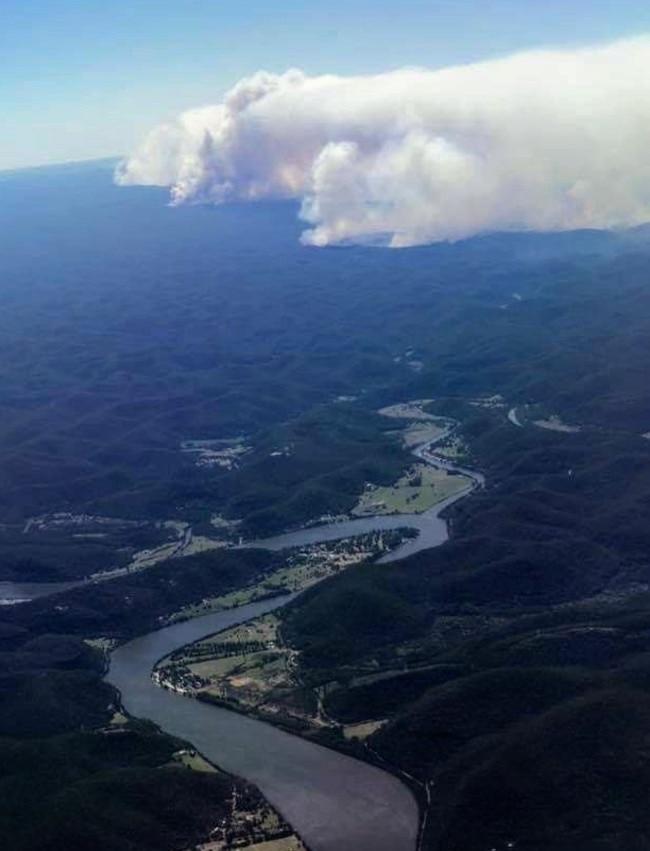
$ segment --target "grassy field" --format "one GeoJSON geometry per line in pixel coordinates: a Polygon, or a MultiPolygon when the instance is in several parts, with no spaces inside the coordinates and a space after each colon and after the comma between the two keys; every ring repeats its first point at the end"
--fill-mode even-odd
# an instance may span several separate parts
{"type": "Polygon", "coordinates": [[[229,547],[229,542],[216,540],[204,536],[194,535],[189,545],[184,549],[182,555],[187,556],[198,553],[216,549],[224,549],[229,547]]]}
{"type": "Polygon", "coordinates": [[[292,672],[295,665],[295,652],[283,645],[278,632],[279,620],[274,614],[268,614],[246,624],[237,626],[188,647],[161,661],[155,670],[162,683],[199,697],[224,701],[265,718],[282,719],[286,722],[305,724],[322,723],[316,719],[317,698],[301,684],[294,681],[292,672]]]}
{"type": "Polygon", "coordinates": [[[344,737],[349,740],[354,739],[364,740],[377,731],[386,722],[383,720],[379,720],[375,721],[371,721],[354,724],[346,725],[343,730],[344,737]]]}
{"type": "Polygon", "coordinates": [[[234,701],[241,706],[253,709],[263,706],[270,695],[279,686],[286,687],[290,685],[286,669],[285,654],[279,651],[259,651],[245,655],[211,659],[187,666],[191,675],[203,677],[203,684],[200,688],[188,691],[188,693],[204,693],[234,701]]]}
{"type": "Polygon", "coordinates": [[[161,667],[172,665],[177,669],[186,669],[189,675],[201,677],[205,684],[203,688],[208,692],[221,697],[225,692],[242,703],[255,706],[261,702],[277,684],[288,682],[287,665],[288,650],[277,647],[277,630],[279,621],[275,615],[268,614],[249,623],[231,628],[215,637],[208,638],[193,645],[184,654],[162,660],[161,667]]]}
{"type": "Polygon", "coordinates": [[[170,622],[189,619],[245,605],[267,596],[269,592],[280,591],[290,592],[304,589],[329,576],[334,572],[333,565],[323,563],[291,566],[275,571],[258,584],[224,595],[212,598],[208,598],[194,605],[187,606],[170,617],[170,622]]]}
{"type": "Polygon", "coordinates": [[[211,598],[207,598],[196,604],[189,605],[174,613],[169,618],[169,622],[173,623],[179,620],[185,620],[241,606],[251,602],[258,598],[260,593],[259,586],[255,585],[237,591],[211,598]]]}
{"type": "Polygon", "coordinates": [[[196,604],[187,606],[170,617],[169,622],[188,619],[244,605],[279,591],[293,592],[303,590],[380,552],[398,545],[402,539],[397,533],[387,534],[378,533],[298,548],[287,557],[285,565],[267,576],[260,582],[228,594],[205,599],[196,604]]]}
{"type": "Polygon", "coordinates": [[[447,430],[446,426],[430,422],[418,422],[412,424],[405,429],[402,434],[402,443],[405,448],[410,448],[439,439],[447,430]]]}
{"type": "Polygon", "coordinates": [[[248,846],[249,851],[302,851],[305,847],[301,841],[297,837],[293,836],[269,841],[248,846]]]}
{"type": "Polygon", "coordinates": [[[207,679],[217,679],[228,676],[234,671],[248,664],[260,654],[238,655],[212,659],[194,664],[190,665],[191,671],[207,679]]]}
{"type": "Polygon", "coordinates": [[[183,750],[176,752],[173,756],[173,763],[181,765],[189,769],[205,773],[216,773],[217,769],[203,757],[194,750],[183,750]]]}
{"type": "MultiPolygon", "coordinates": [[[[248,851],[304,851],[305,847],[301,841],[295,836],[288,837],[270,840],[245,846],[248,851]]],[[[203,844],[196,846],[200,851],[223,851],[224,846],[221,840],[203,844]]]]}
{"type": "Polygon", "coordinates": [[[193,846],[191,851],[223,851],[227,849],[241,847],[263,851],[304,851],[305,846],[279,814],[264,801],[257,805],[245,796],[243,800],[237,797],[233,798],[232,811],[226,825],[221,825],[213,831],[213,837],[210,841],[193,846]]]}
{"type": "Polygon", "coordinates": [[[402,513],[422,513],[443,500],[467,487],[470,481],[464,476],[450,475],[445,471],[438,470],[426,465],[416,465],[394,485],[389,487],[375,487],[367,489],[352,512],[357,516],[402,513]]]}
{"type": "Polygon", "coordinates": [[[468,446],[460,439],[456,437],[452,438],[448,438],[439,445],[435,447],[435,454],[454,461],[461,461],[465,459],[468,453],[468,446]]]}
{"type": "Polygon", "coordinates": [[[438,418],[424,411],[424,407],[434,400],[430,399],[420,399],[384,407],[377,412],[382,416],[397,419],[402,419],[414,421],[433,421],[438,418]]]}

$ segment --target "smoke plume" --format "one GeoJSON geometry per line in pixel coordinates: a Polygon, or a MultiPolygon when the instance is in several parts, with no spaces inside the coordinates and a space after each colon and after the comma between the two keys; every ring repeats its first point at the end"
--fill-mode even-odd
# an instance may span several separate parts
{"type": "Polygon", "coordinates": [[[498,230],[559,230],[632,226],[650,220],[650,37],[585,49],[526,52],[491,61],[439,70],[405,69],[375,76],[308,76],[296,69],[280,75],[260,72],[239,82],[217,105],[187,111],[171,123],[154,128],[131,157],[120,165],[115,178],[120,185],[148,184],[171,187],[171,203],[223,203],[232,200],[301,199],[301,217],[310,225],[301,238],[307,244],[321,246],[351,242],[378,242],[401,247],[498,230]]]}

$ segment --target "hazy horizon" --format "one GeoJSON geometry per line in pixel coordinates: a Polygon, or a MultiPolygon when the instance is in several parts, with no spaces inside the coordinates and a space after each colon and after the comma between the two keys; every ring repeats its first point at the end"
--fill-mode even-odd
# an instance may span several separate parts
{"type": "Polygon", "coordinates": [[[486,60],[537,48],[561,48],[600,43],[650,32],[650,7],[637,0],[624,0],[617,4],[531,0],[517,5],[507,0],[404,0],[377,0],[371,11],[363,0],[334,0],[319,9],[298,0],[284,0],[272,6],[249,0],[228,8],[201,0],[182,5],[174,0],[139,3],[132,7],[111,7],[97,0],[74,3],[69,0],[39,0],[27,5],[14,0],[5,0],[0,38],[0,65],[5,83],[0,101],[6,121],[0,140],[0,171],[126,155],[152,126],[170,120],[187,109],[215,102],[240,79],[262,69],[279,74],[298,66],[308,75],[376,75],[407,67],[434,69],[486,60]]]}

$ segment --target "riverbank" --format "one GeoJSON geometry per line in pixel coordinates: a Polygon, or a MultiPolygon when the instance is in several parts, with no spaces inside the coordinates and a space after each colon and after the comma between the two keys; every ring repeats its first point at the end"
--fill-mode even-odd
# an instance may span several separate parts
{"type": "MultiPolygon", "coordinates": [[[[244,714],[196,700],[185,700],[151,682],[151,671],[160,660],[200,640],[279,609],[290,598],[277,598],[175,624],[124,645],[113,652],[108,680],[120,690],[126,710],[137,716],[153,719],[166,730],[192,742],[202,752],[227,770],[253,782],[315,851],[414,851],[420,827],[419,808],[426,819],[426,794],[413,778],[398,779],[392,774],[396,769],[385,764],[379,770],[377,756],[368,751],[366,763],[340,752],[358,747],[344,742],[328,741],[328,748],[288,732],[273,726],[244,714]]],[[[481,474],[466,470],[471,478],[467,488],[454,494],[423,514],[382,516],[311,528],[249,544],[272,550],[348,537],[351,528],[357,531],[360,524],[373,524],[372,529],[388,529],[415,523],[420,535],[382,558],[389,561],[440,544],[448,539],[447,523],[439,516],[455,503],[485,483],[481,474]]],[[[414,453],[424,462],[448,470],[456,470],[456,464],[433,456],[434,441],[417,448],[414,453]]]]}
{"type": "Polygon", "coordinates": [[[197,750],[228,772],[245,778],[254,784],[314,851],[412,851],[415,847],[419,820],[416,802],[407,788],[394,777],[372,766],[284,732],[268,724],[193,700],[184,699],[153,684],[150,674],[156,662],[177,648],[278,608],[293,598],[286,597],[176,624],[134,640],[113,651],[107,680],[119,690],[124,707],[132,716],[151,719],[168,732],[194,744],[197,750]]]}
{"type": "MultiPolygon", "coordinates": [[[[202,731],[209,736],[211,725],[218,724],[219,730],[214,748],[214,761],[228,770],[255,781],[249,770],[258,770],[248,764],[249,759],[258,760],[258,752],[252,757],[246,752],[252,740],[257,751],[267,755],[259,772],[270,772],[262,791],[273,804],[274,788],[279,797],[277,807],[291,823],[299,827],[301,814],[291,810],[292,801],[300,801],[303,811],[315,812],[316,822],[310,828],[317,839],[321,835],[323,849],[345,848],[346,837],[351,837],[350,849],[381,848],[386,836],[386,851],[413,849],[418,825],[417,807],[408,790],[394,778],[386,778],[383,772],[368,777],[364,772],[368,765],[351,760],[343,765],[329,762],[318,745],[301,740],[306,752],[296,753],[296,736],[291,736],[268,746],[269,724],[262,724],[253,735],[242,724],[253,720],[239,715],[235,727],[231,727],[232,713],[206,706],[199,722],[188,720],[199,701],[184,701],[172,694],[166,695],[174,704],[166,706],[158,722],[162,728],[192,742],[203,751],[199,744],[202,731]],[[358,773],[358,784],[353,788],[341,783],[340,776],[358,773]],[[228,746],[233,747],[231,769],[224,762],[228,746]],[[341,829],[332,837],[328,824],[341,822],[341,829]],[[370,800],[364,792],[359,799],[360,789],[371,789],[370,800]],[[341,821],[339,813],[347,807],[347,816],[341,821]],[[319,803],[314,811],[313,796],[319,803]],[[321,776],[328,777],[323,788],[321,776]],[[177,718],[170,721],[168,713],[177,718]],[[388,799],[390,808],[384,808],[388,799]],[[388,789],[381,789],[388,782],[388,789]]],[[[458,497],[438,505],[432,512],[411,516],[399,515],[374,519],[362,518],[364,522],[388,531],[406,524],[420,530],[420,537],[411,543],[416,551],[445,542],[448,536],[446,524],[439,515],[458,497]]],[[[151,667],[163,653],[156,654],[138,674],[155,696],[149,695],[141,706],[131,706],[126,689],[121,689],[125,706],[133,716],[156,719],[148,704],[148,700],[156,701],[163,692],[150,682],[151,667]]],[[[170,564],[168,571],[163,565],[158,576],[164,587],[179,587],[178,564],[170,564]]],[[[253,577],[264,569],[262,553],[246,554],[248,576],[253,577]]],[[[146,623],[149,630],[159,628],[149,635],[160,636],[164,631],[162,604],[146,623]]],[[[334,528],[318,527],[310,531],[336,539],[342,537],[341,523],[334,528]]],[[[126,608],[124,624],[133,623],[136,629],[138,621],[130,619],[126,608]]],[[[277,606],[282,600],[265,600],[263,605],[277,606]]],[[[236,567],[224,555],[224,566],[231,570],[236,567]]],[[[399,547],[399,552],[382,555],[399,558],[404,551],[399,547]]],[[[214,632],[216,627],[207,625],[207,632],[214,632]]],[[[242,617],[244,613],[239,609],[234,617],[242,617]]],[[[184,637],[178,644],[189,643],[184,637]]],[[[327,748],[328,755],[337,753],[327,748]]],[[[232,562],[236,552],[230,551],[232,562]]],[[[234,588],[226,582],[224,588],[234,588]]],[[[110,671],[109,681],[114,682],[110,671]]]]}

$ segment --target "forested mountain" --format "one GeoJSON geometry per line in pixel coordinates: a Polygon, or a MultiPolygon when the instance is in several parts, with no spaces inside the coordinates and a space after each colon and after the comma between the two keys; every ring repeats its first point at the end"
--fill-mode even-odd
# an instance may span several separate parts
{"type": "MultiPolygon", "coordinates": [[[[119,190],[110,184],[111,163],[3,174],[0,185],[0,579],[71,580],[129,563],[135,552],[173,540],[170,521],[208,534],[214,514],[249,539],[352,510],[366,482],[390,484],[412,460],[377,409],[401,401],[426,398],[429,412],[458,421],[470,465],[486,475],[486,488],[450,509],[451,539],[442,546],[390,564],[360,564],[304,593],[282,615],[282,635],[299,654],[301,678],[324,695],[325,709],[335,722],[386,721],[367,741],[374,755],[416,777],[427,812],[423,847],[445,851],[518,848],[533,851],[628,851],[650,848],[648,724],[650,720],[650,389],[650,244],[648,232],[489,235],[464,242],[398,251],[353,247],[322,250],[300,247],[294,206],[285,204],[169,209],[156,189],[119,190]],[[499,406],[476,403],[499,395],[499,406]]],[[[180,776],[167,765],[178,744],[134,721],[120,737],[105,731],[116,696],[101,680],[102,658],[80,640],[147,632],[180,607],[236,588],[276,568],[279,556],[245,549],[167,560],[145,571],[0,611],[4,813],[16,848],[176,848],[202,833],[209,795],[230,796],[231,780],[180,776]],[[119,846],[118,818],[132,807],[143,838],[119,846]],[[142,802],[164,770],[171,778],[148,814],[142,802]],[[188,814],[186,823],[161,817],[172,799],[188,814]],[[89,832],[70,833],[70,819],[83,808],[89,832]],[[44,800],[43,830],[24,827],[44,800]],[[46,757],[53,772],[35,786],[46,757]],[[100,813],[99,799],[111,800],[110,813],[100,813]]]]}

